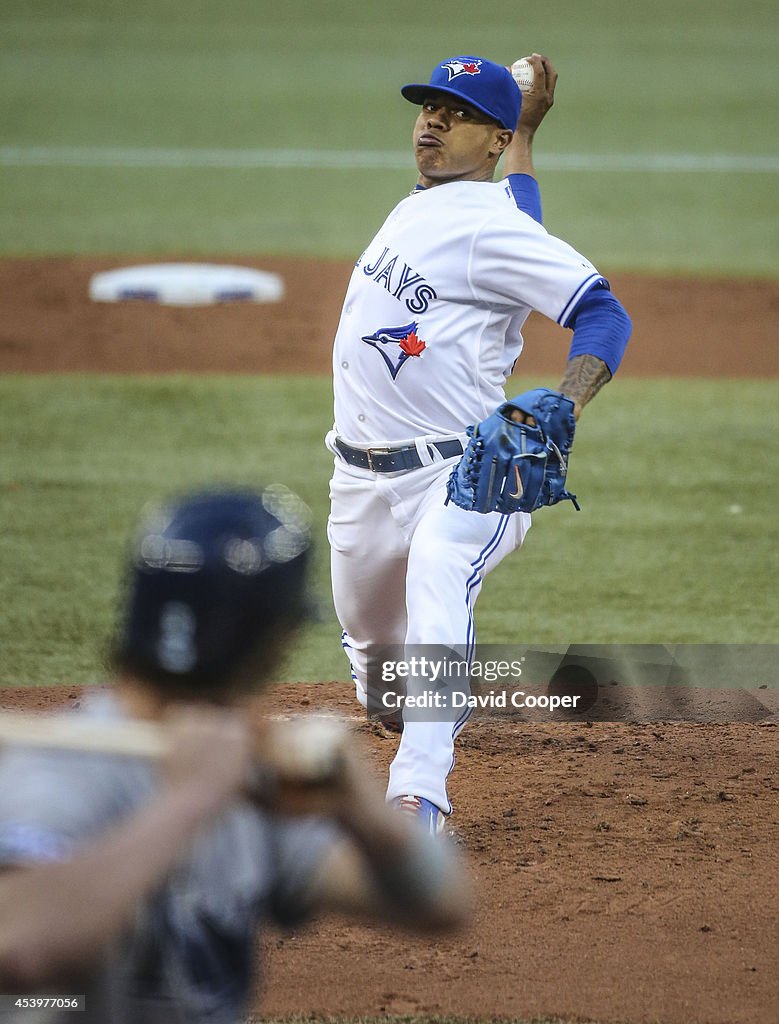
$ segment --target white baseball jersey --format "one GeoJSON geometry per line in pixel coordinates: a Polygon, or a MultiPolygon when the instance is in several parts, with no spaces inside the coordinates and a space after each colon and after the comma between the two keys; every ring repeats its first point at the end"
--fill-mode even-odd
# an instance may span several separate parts
{"type": "Polygon", "coordinates": [[[504,399],[503,385],[522,349],[521,327],[533,308],[563,325],[581,296],[601,278],[595,267],[568,244],[548,234],[545,229],[517,207],[508,183],[463,181],[416,191],[397,205],[356,265],[346,296],[334,348],[335,431],[353,445],[395,444],[424,435],[452,435],[490,415],[504,399]]]}
{"type": "MultiPolygon", "coordinates": [[[[486,418],[505,400],[503,386],[522,348],[521,328],[532,308],[564,325],[582,295],[601,279],[596,267],[518,208],[509,182],[492,183],[468,181],[447,183],[412,193],[395,208],[354,268],[334,346],[335,429],[326,442],[334,452],[334,433],[353,446],[381,448],[415,442],[421,468],[383,474],[351,465],[335,453],[329,523],[333,596],[359,700],[366,702],[371,648],[374,644],[437,645],[471,653],[475,637],[474,607],[486,575],[522,542],[532,517],[524,513],[479,515],[445,503],[447,478],[458,456],[445,456],[427,442],[465,436],[465,428],[486,418]]],[[[388,799],[414,794],[449,812],[446,780],[454,759],[454,739],[465,718],[452,722],[407,722],[389,775],[388,799]]]]}

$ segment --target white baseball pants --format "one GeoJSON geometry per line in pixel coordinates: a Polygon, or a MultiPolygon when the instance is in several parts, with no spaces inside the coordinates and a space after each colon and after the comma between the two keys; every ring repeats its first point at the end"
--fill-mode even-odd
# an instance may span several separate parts
{"type": "MultiPolygon", "coordinates": [[[[520,546],[530,525],[530,516],[521,512],[509,516],[468,512],[450,503],[445,505],[447,479],[456,460],[440,461],[407,472],[381,475],[347,465],[336,454],[331,489],[331,514],[328,522],[334,603],[343,631],[343,645],[350,660],[358,699],[366,705],[368,646],[377,644],[442,645],[458,650],[471,650],[475,639],[473,610],[485,576],[509,553],[520,546]]],[[[427,798],[447,813],[452,811],[445,783],[454,763],[454,740],[465,719],[455,722],[407,721],[390,771],[387,799],[409,794],[427,798]]]]}

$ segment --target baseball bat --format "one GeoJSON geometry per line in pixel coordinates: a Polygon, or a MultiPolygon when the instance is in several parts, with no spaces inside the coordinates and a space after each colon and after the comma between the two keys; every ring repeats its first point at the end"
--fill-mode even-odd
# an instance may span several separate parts
{"type": "MultiPolygon", "coordinates": [[[[305,715],[274,725],[273,731],[266,737],[247,785],[253,797],[271,803],[280,785],[315,786],[327,785],[338,778],[341,766],[342,748],[346,735],[343,725],[334,718],[305,715]]],[[[164,724],[154,722],[81,720],[65,715],[43,715],[6,712],[0,714],[0,744],[87,752],[159,760],[170,751],[170,743],[164,724]]]]}
{"type": "Polygon", "coordinates": [[[0,745],[29,746],[159,759],[168,752],[169,747],[164,727],[156,723],[135,721],[79,721],[63,715],[42,715],[8,712],[0,714],[0,745]]]}

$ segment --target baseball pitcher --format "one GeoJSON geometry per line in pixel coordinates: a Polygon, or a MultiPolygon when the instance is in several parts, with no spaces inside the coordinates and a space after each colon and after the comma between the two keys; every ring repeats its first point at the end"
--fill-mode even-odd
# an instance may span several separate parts
{"type": "MultiPolygon", "coordinates": [[[[535,54],[527,59],[534,72],[533,87],[523,95],[508,69],[478,56],[459,56],[438,63],[427,83],[405,85],[400,93],[419,108],[412,136],[418,175],[416,187],[395,207],[356,263],[348,288],[334,344],[334,425],[326,440],[334,456],[329,525],[333,594],[359,700],[366,704],[369,655],[373,645],[436,645],[470,658],[475,640],[474,608],[486,575],[523,541],[535,510],[572,497],[565,485],[575,424],[583,408],[616,371],[631,331],[629,318],[592,262],[542,228],[540,193],[532,171],[533,134],[552,103],[557,75],[549,59],[535,54]],[[573,332],[567,366],[556,389],[538,389],[507,402],[503,387],[523,349],[522,327],[533,309],[573,332]],[[499,157],[504,156],[506,178],[494,180],[499,157]]],[[[391,767],[387,796],[438,833],[451,809],[446,782],[454,761],[454,739],[466,718],[442,721],[403,721],[399,749],[391,767]]]]}

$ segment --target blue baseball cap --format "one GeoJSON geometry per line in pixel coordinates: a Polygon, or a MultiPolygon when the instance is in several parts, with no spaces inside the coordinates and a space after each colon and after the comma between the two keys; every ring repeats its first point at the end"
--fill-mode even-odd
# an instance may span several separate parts
{"type": "Polygon", "coordinates": [[[429,84],[409,84],[401,87],[401,95],[412,103],[419,104],[433,91],[445,93],[461,99],[480,110],[505,128],[515,132],[521,109],[522,94],[510,71],[505,67],[485,59],[472,56],[459,56],[441,63],[433,70],[429,84]]]}

